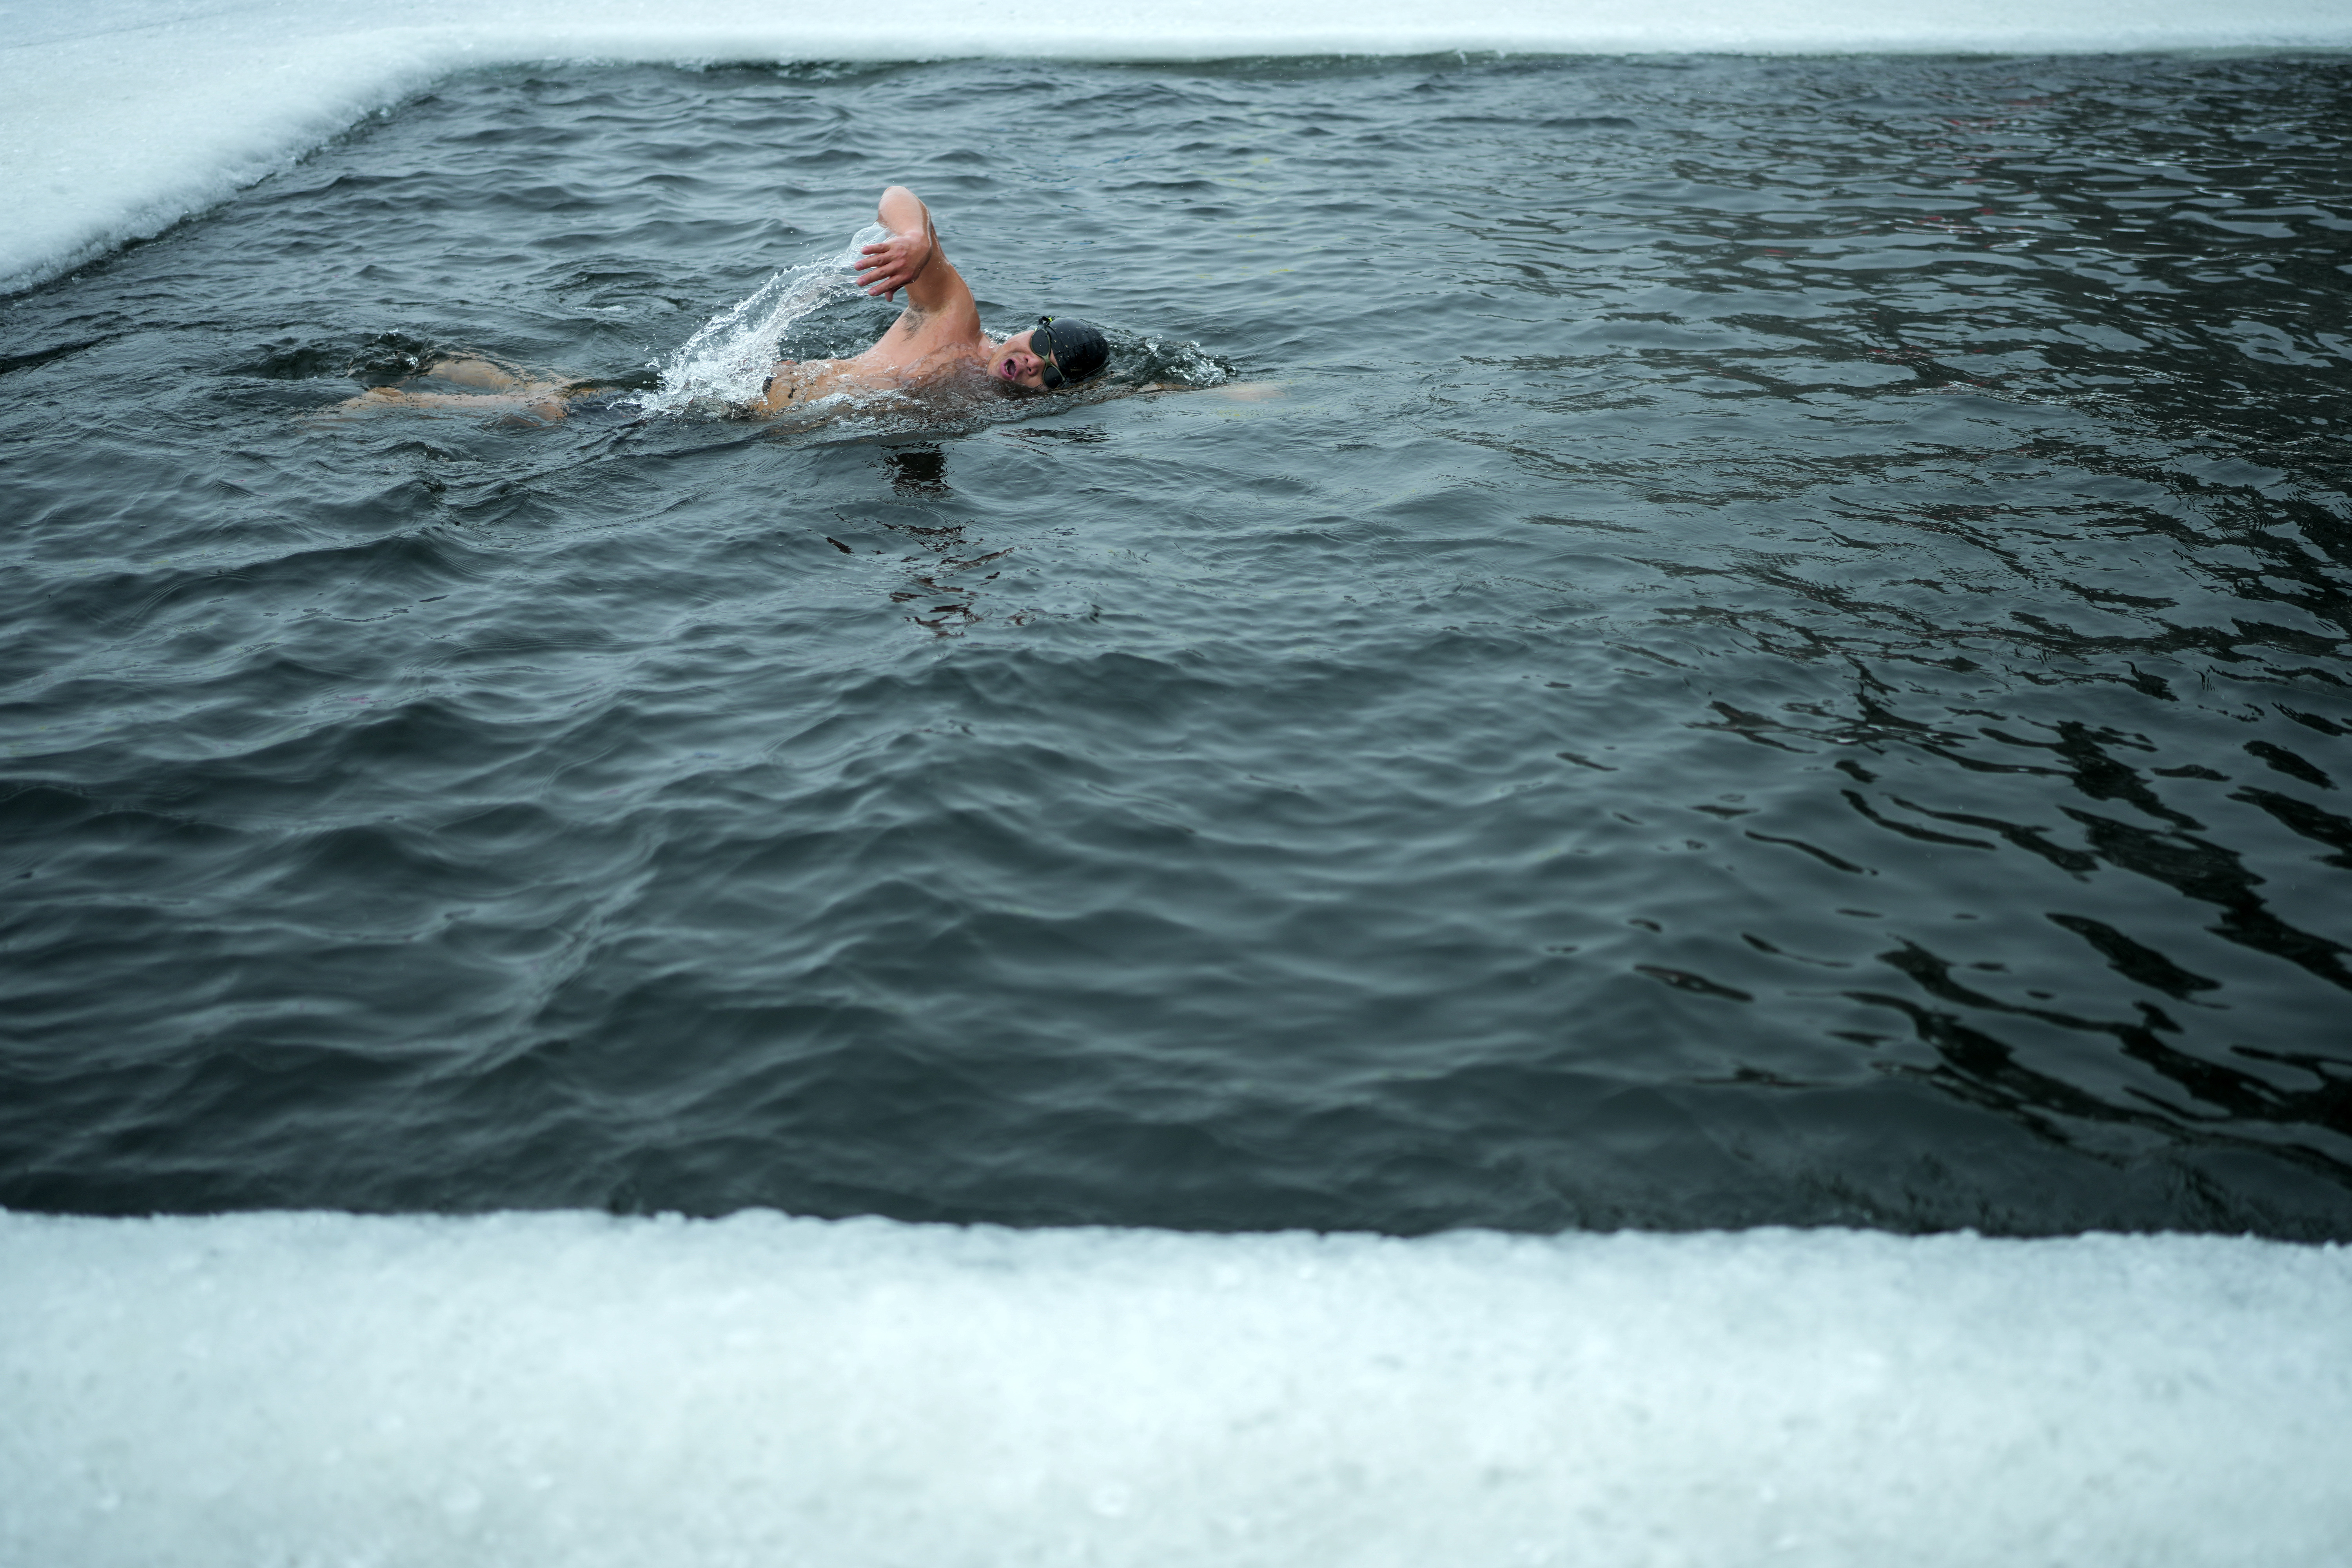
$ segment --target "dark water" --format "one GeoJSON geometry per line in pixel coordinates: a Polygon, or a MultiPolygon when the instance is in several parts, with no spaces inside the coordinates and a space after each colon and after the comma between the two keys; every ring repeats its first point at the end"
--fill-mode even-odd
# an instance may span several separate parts
{"type": "MultiPolygon", "coordinates": [[[[894,69],[572,70],[459,79],[160,240],[1,306],[0,1205],[91,1211],[572,1205],[1233,1227],[1846,1223],[2021,1232],[2163,1226],[2352,1238],[2351,601],[2352,67],[2336,60],[1424,62],[1180,70],[992,64],[894,69]],[[309,416],[430,351],[466,347],[587,376],[641,369],[782,265],[839,246],[891,179],[917,186],[1000,331],[1055,308],[1210,351],[1280,396],[1171,394],[953,423],[781,432],[715,419],[562,426],[309,416]]],[[[890,311],[852,303],[806,324],[814,340],[854,345],[890,311]]]]}

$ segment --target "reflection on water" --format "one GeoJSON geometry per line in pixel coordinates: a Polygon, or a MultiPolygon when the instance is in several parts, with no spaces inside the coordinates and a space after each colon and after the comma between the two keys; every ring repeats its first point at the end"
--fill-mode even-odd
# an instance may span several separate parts
{"type": "Polygon", "coordinates": [[[927,444],[919,446],[885,447],[884,456],[893,493],[902,497],[939,496],[950,493],[945,479],[945,454],[938,445],[927,444]]]}
{"type": "MultiPolygon", "coordinates": [[[[1,1204],[87,1209],[566,1205],[1213,1226],[1845,1223],[2021,1232],[2160,1226],[2352,1237],[2347,601],[2352,227],[2340,61],[1380,62],[1323,68],[587,70],[464,79],[162,240],[0,308],[11,516],[1,592],[1,1204]],[[781,299],[898,178],[924,193],[997,331],[1064,309],[1114,325],[1121,385],[1251,377],[1251,399],[1205,392],[872,414],[798,428],[694,416],[562,427],[303,416],[451,350],[641,382],[738,301],[781,299]]],[[[780,332],[800,358],[856,352],[892,313],[819,289],[780,332]]]]}

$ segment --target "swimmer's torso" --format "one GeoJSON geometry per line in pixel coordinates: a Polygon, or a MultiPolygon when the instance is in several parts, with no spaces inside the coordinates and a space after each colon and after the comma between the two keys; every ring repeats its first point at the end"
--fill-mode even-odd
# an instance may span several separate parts
{"type": "Polygon", "coordinates": [[[883,244],[867,247],[868,258],[860,264],[868,292],[893,299],[902,288],[908,300],[904,311],[874,346],[854,359],[806,362],[777,361],[753,412],[772,416],[790,406],[843,392],[908,390],[983,369],[994,345],[982,329],[977,306],[967,286],[942,252],[928,210],[903,187],[893,187],[884,195],[877,216],[891,236],[883,244]]]}
{"type": "Polygon", "coordinates": [[[945,312],[924,311],[909,307],[874,346],[856,358],[802,362],[778,361],[772,368],[754,412],[771,416],[792,406],[842,393],[910,390],[956,377],[982,375],[992,343],[980,330],[976,310],[971,312],[968,333],[945,312]]]}

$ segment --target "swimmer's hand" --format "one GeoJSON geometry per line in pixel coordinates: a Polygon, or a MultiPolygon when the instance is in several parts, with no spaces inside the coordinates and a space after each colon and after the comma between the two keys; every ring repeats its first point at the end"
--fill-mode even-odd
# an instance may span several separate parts
{"type": "Polygon", "coordinates": [[[929,234],[895,235],[886,241],[863,247],[856,281],[868,295],[891,300],[898,290],[913,283],[929,261],[933,247],[929,234]]]}

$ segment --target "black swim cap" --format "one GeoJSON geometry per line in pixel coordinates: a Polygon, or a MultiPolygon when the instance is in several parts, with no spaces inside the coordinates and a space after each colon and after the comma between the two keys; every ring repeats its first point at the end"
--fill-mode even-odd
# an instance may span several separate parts
{"type": "Polygon", "coordinates": [[[1031,338],[1031,350],[1045,362],[1042,375],[1048,389],[1086,380],[1099,372],[1108,361],[1109,347],[1101,331],[1076,317],[1042,316],[1031,338]]]}

